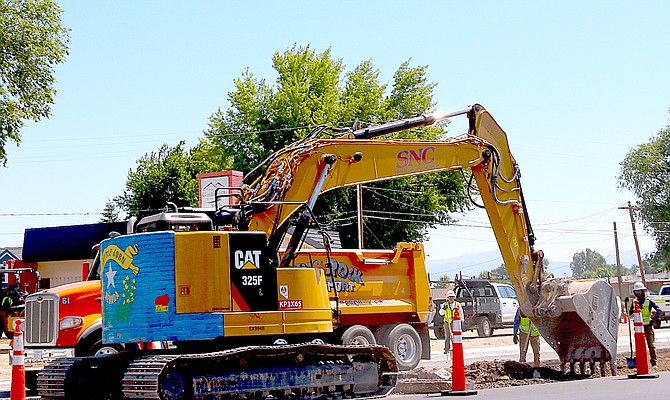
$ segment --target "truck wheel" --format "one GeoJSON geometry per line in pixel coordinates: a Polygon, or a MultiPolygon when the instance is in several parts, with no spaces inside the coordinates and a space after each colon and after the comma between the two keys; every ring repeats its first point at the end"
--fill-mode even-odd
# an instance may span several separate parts
{"type": "Polygon", "coordinates": [[[371,330],[364,326],[360,325],[355,325],[348,328],[343,334],[341,339],[343,345],[371,345],[378,344],[371,330]]]}
{"type": "Polygon", "coordinates": [[[103,344],[102,341],[97,341],[89,351],[89,354],[93,356],[101,356],[109,354],[114,354],[124,350],[123,346],[118,344],[103,344]]]}
{"type": "Polygon", "coordinates": [[[488,337],[492,336],[493,332],[493,329],[490,321],[488,317],[485,316],[480,318],[477,324],[477,328],[478,336],[481,337],[488,337]]]}
{"type": "Polygon", "coordinates": [[[421,357],[422,342],[417,332],[411,325],[405,324],[400,324],[390,329],[381,343],[387,346],[395,356],[399,371],[406,371],[416,368],[420,361],[421,357]]]}

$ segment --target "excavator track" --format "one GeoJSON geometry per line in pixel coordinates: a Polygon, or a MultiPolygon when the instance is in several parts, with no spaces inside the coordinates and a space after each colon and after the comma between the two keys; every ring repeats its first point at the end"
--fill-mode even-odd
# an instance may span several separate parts
{"type": "Polygon", "coordinates": [[[115,399],[119,398],[169,400],[216,398],[304,398],[326,397],[331,398],[371,398],[387,396],[395,387],[397,379],[397,365],[391,352],[383,346],[340,346],[312,343],[282,346],[254,346],[201,354],[166,354],[127,352],[109,356],[60,359],[48,365],[38,377],[38,393],[44,399],[115,399]]]}

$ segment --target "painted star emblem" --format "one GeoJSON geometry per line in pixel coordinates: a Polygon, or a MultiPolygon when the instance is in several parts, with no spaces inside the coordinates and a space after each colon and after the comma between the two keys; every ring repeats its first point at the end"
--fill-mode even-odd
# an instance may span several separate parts
{"type": "Polygon", "coordinates": [[[106,272],[105,273],[107,277],[108,283],[107,282],[107,287],[108,289],[110,285],[115,288],[115,283],[114,279],[117,272],[117,271],[112,270],[112,266],[110,262],[108,265],[109,266],[109,270],[106,272]]]}

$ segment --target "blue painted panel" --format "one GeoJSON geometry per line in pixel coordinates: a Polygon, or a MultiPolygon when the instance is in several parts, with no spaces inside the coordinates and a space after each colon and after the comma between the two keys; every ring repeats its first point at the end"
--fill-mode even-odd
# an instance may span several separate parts
{"type": "Polygon", "coordinates": [[[103,241],[101,247],[104,270],[101,275],[102,285],[103,341],[107,343],[132,343],[152,341],[209,339],[223,335],[223,316],[219,314],[176,314],[175,262],[174,257],[174,233],[167,231],[127,235],[103,241]]]}

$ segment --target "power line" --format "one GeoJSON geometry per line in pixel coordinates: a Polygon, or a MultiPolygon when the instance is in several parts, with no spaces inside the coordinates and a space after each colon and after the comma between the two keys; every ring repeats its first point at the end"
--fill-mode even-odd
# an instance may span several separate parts
{"type": "Polygon", "coordinates": [[[54,212],[52,213],[0,213],[0,217],[27,217],[48,216],[78,216],[99,215],[103,213],[99,212],[54,212]]]}

